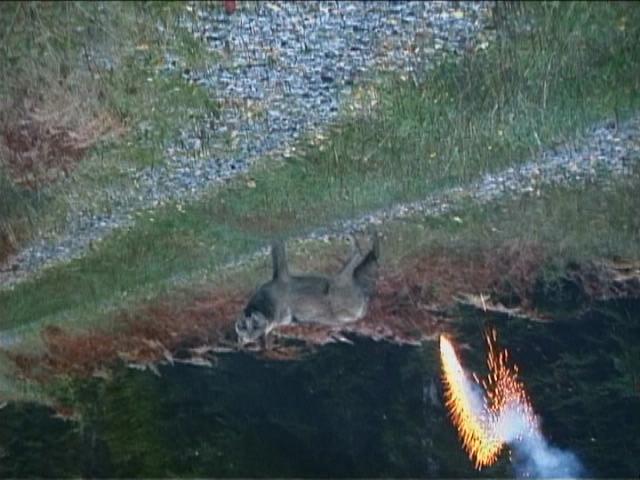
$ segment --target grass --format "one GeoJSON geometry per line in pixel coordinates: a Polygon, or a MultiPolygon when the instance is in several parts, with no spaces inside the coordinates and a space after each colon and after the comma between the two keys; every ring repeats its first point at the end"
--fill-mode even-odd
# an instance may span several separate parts
{"type": "Polygon", "coordinates": [[[70,207],[93,211],[105,208],[109,201],[108,190],[126,190],[131,170],[162,164],[166,147],[185,125],[201,123],[217,113],[217,106],[210,93],[181,79],[181,66],[188,64],[192,68],[205,67],[213,58],[202,43],[179,23],[193,13],[184,3],[164,2],[141,3],[137,2],[5,2],[0,7],[0,107],[0,130],[5,141],[0,146],[0,197],[10,199],[0,209],[0,259],[29,239],[35,232],[53,230],[63,225],[70,207]],[[176,59],[177,70],[165,72],[159,71],[168,55],[176,59]]]}
{"type": "Polygon", "coordinates": [[[421,83],[395,78],[377,92],[378,110],[366,120],[356,119],[338,125],[321,149],[309,144],[280,171],[261,172],[256,177],[256,189],[247,189],[241,180],[230,189],[220,192],[221,220],[240,226],[255,225],[252,217],[284,217],[292,231],[399,201],[412,200],[444,185],[463,184],[483,173],[502,169],[538,154],[542,148],[576,137],[587,127],[606,118],[624,118],[640,106],[640,55],[636,49],[638,34],[631,20],[640,18],[640,11],[635,5],[529,4],[515,17],[531,15],[537,28],[531,32],[512,36],[505,33],[491,48],[444,65],[429,73],[421,83]]]}
{"type": "MultiPolygon", "coordinates": [[[[310,141],[299,145],[298,154],[276,168],[258,168],[196,202],[185,205],[174,203],[140,215],[135,227],[109,237],[84,258],[47,270],[41,277],[0,293],[0,328],[28,327],[61,321],[83,324],[106,318],[110,309],[167,292],[179,279],[216,279],[217,267],[243,253],[249,253],[275,236],[286,236],[395,202],[413,200],[448,185],[463,185],[486,172],[499,170],[536,155],[544,148],[577,137],[592,123],[612,118],[622,119],[638,111],[640,79],[640,9],[632,3],[525,3],[501,25],[498,37],[488,48],[433,69],[419,82],[391,79],[375,92],[377,107],[370,116],[346,118],[328,133],[328,140],[319,146],[310,141]],[[532,23],[534,28],[517,33],[516,24],[532,23]]],[[[417,248],[440,242],[467,248],[516,239],[535,239],[546,245],[561,262],[573,256],[616,255],[638,258],[638,224],[629,214],[640,207],[633,193],[640,184],[635,176],[631,183],[610,191],[594,185],[580,189],[547,189],[541,197],[480,207],[467,205],[456,213],[462,224],[446,218],[389,226],[385,261],[409,255],[417,248]]],[[[130,152],[123,144],[112,151],[130,152]]],[[[138,137],[131,137],[132,147],[138,148],[138,137]]]]}
{"type": "MultiPolygon", "coordinates": [[[[595,184],[578,187],[549,187],[541,189],[540,194],[502,200],[481,206],[462,203],[448,215],[435,218],[416,217],[388,223],[382,227],[384,267],[392,271],[412,266],[415,256],[437,252],[458,252],[460,258],[494,250],[497,260],[500,251],[514,253],[526,259],[530,248],[544,252],[547,272],[562,274],[567,261],[585,261],[600,257],[640,260],[640,220],[630,213],[640,209],[640,198],[634,194],[640,187],[640,171],[630,177],[610,188],[595,184]]],[[[226,272],[209,271],[207,264],[215,265],[230,259],[239,252],[255,249],[261,240],[254,238],[252,243],[203,223],[190,225],[191,240],[170,235],[163,238],[153,237],[154,227],[144,233],[147,243],[160,242],[159,249],[176,247],[175,242],[181,241],[181,254],[170,257],[154,256],[153,249],[135,251],[118,249],[123,243],[122,237],[103,251],[100,262],[74,262],[71,267],[55,269],[57,276],[44,284],[36,296],[30,285],[18,286],[14,293],[0,292],[0,304],[4,306],[2,330],[20,335],[19,350],[33,354],[43,348],[41,326],[60,324],[67,330],[82,332],[99,324],[99,332],[108,332],[115,327],[117,336],[122,325],[112,322],[119,312],[127,309],[138,312],[141,302],[169,301],[179,313],[182,304],[190,309],[195,296],[222,288],[232,292],[248,288],[256,278],[267,278],[269,274],[268,258],[245,266],[242,270],[226,272]],[[185,264],[193,271],[207,272],[197,288],[192,280],[184,286],[177,286],[171,272],[186,270],[185,264]],[[213,240],[205,246],[196,239],[206,234],[213,240]],[[139,263],[132,263],[123,268],[123,260],[137,258],[139,263]],[[141,265],[153,265],[154,270],[146,270],[140,275],[141,265]],[[157,278],[167,279],[160,285],[157,278]],[[111,305],[103,304],[106,297],[111,305]]],[[[329,247],[320,241],[292,249],[292,262],[296,269],[323,269],[335,259],[335,246],[329,247]]],[[[10,370],[0,362],[0,382],[5,398],[29,398],[40,402],[49,400],[46,393],[32,385],[16,382],[10,370]]],[[[176,225],[164,224],[168,232],[176,225]]]]}
{"type": "Polygon", "coordinates": [[[546,267],[550,273],[563,269],[567,262],[586,262],[593,259],[625,259],[635,261],[640,260],[640,220],[632,214],[640,205],[640,200],[635,193],[640,187],[640,170],[627,178],[610,185],[598,183],[575,186],[548,186],[540,189],[539,194],[527,194],[514,198],[507,198],[482,205],[460,203],[449,214],[434,218],[414,217],[393,222],[386,227],[388,239],[384,249],[402,253],[391,259],[392,264],[401,265],[415,254],[428,249],[446,248],[462,252],[479,251],[509,245],[526,249],[534,246],[542,248],[548,263],[546,267]]]}

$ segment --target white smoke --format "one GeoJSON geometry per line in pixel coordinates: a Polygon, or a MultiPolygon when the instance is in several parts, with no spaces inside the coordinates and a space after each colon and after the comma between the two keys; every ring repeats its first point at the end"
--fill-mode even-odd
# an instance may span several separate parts
{"type": "Polygon", "coordinates": [[[503,411],[497,424],[498,433],[501,437],[512,449],[511,459],[517,477],[544,478],[576,478],[584,475],[585,470],[578,458],[572,453],[550,445],[541,433],[537,418],[533,424],[527,422],[520,405],[515,404],[503,411]]]}
{"type": "MultiPolygon", "coordinates": [[[[585,475],[585,470],[578,458],[572,453],[550,445],[541,433],[538,418],[533,416],[532,412],[527,412],[524,406],[514,401],[513,404],[505,408],[495,422],[495,435],[511,447],[511,461],[517,477],[522,478],[577,478],[585,475]]],[[[479,386],[464,376],[465,392],[476,415],[484,409],[484,393],[479,386]]]]}
{"type": "MultiPolygon", "coordinates": [[[[578,458],[572,453],[550,445],[546,440],[541,432],[539,419],[532,411],[530,405],[515,400],[502,408],[497,418],[493,417],[487,425],[491,430],[492,437],[504,442],[511,448],[511,460],[517,477],[542,478],[576,478],[585,475],[585,470],[578,458]]],[[[477,418],[489,418],[492,414],[488,411],[485,393],[481,386],[474,382],[465,374],[454,353],[453,357],[456,363],[453,367],[456,372],[455,378],[458,380],[473,416],[477,418]]],[[[447,344],[441,344],[442,349],[452,348],[447,344]]]]}

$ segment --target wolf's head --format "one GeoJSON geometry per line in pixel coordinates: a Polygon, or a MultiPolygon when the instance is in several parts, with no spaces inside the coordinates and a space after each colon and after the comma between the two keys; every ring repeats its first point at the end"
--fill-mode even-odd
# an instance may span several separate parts
{"type": "Polygon", "coordinates": [[[244,311],[240,314],[235,323],[235,328],[240,344],[254,343],[262,336],[267,334],[275,325],[290,323],[291,319],[290,309],[286,305],[282,305],[283,292],[289,281],[286,253],[284,242],[280,240],[273,243],[272,248],[273,276],[272,280],[262,285],[250,299],[244,311]]]}
{"type": "Polygon", "coordinates": [[[238,341],[241,345],[245,345],[249,343],[254,343],[261,337],[267,333],[269,322],[265,315],[258,311],[253,311],[249,313],[244,312],[240,314],[235,323],[235,330],[237,334],[238,341]]]}

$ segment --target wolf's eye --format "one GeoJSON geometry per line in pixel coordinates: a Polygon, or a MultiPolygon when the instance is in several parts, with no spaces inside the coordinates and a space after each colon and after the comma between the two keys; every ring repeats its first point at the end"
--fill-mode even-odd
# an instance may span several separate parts
{"type": "Polygon", "coordinates": [[[250,317],[245,317],[238,320],[238,329],[242,331],[248,331],[250,328],[251,324],[250,317]]]}

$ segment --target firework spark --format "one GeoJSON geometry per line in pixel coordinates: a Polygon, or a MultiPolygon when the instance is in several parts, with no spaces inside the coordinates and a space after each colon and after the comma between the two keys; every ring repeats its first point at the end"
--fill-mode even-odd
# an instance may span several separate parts
{"type": "Polygon", "coordinates": [[[496,460],[504,445],[491,427],[492,419],[492,413],[473,391],[478,386],[473,384],[463,370],[452,345],[445,336],[441,336],[440,343],[440,348],[445,388],[445,402],[463,445],[470,458],[478,469],[493,464],[496,460]]]}
{"type": "Polygon", "coordinates": [[[463,369],[453,346],[449,339],[444,335],[440,337],[440,347],[445,393],[445,402],[465,450],[477,469],[493,465],[506,445],[511,446],[522,459],[516,467],[521,475],[551,476],[574,476],[583,472],[580,463],[574,455],[549,446],[540,431],[539,424],[523,385],[519,378],[517,366],[510,363],[508,352],[497,347],[496,331],[492,330],[486,336],[488,349],[487,362],[489,373],[485,379],[470,377],[463,369]]]}

